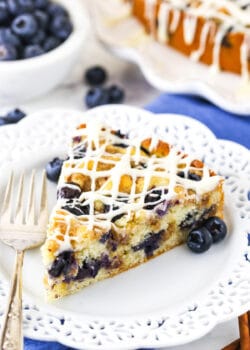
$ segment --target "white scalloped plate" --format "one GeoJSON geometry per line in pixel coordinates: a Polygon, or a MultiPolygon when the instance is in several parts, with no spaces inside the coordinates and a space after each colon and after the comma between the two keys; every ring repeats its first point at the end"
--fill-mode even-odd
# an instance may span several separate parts
{"type": "MultiPolygon", "coordinates": [[[[28,172],[34,167],[42,170],[47,162],[57,155],[62,156],[66,153],[68,137],[76,124],[86,118],[100,118],[115,127],[135,135],[141,134],[145,136],[155,133],[161,137],[202,158],[218,172],[226,176],[226,219],[230,232],[224,241],[214,246],[206,253],[199,255],[193,254],[183,245],[139,267],[89,287],[77,294],[51,304],[46,304],[44,300],[42,281],[43,269],[39,250],[27,252],[24,265],[24,332],[27,337],[43,340],[54,340],[79,349],[102,349],[113,350],[170,346],[187,343],[200,337],[207,333],[217,324],[241,314],[250,308],[250,248],[248,244],[248,233],[250,229],[250,152],[241,146],[232,142],[217,140],[210,130],[200,123],[190,118],[178,115],[155,115],[142,110],[126,106],[107,106],[88,111],[84,117],[81,112],[62,110],[48,110],[31,115],[15,126],[0,127],[1,152],[0,173],[0,196],[4,189],[9,171],[13,167],[17,173],[24,169],[28,172]]],[[[3,314],[13,260],[13,252],[9,248],[1,244],[0,267],[0,315],[3,314]]],[[[56,202],[56,185],[49,183],[50,207],[56,202]]]]}
{"type": "Polygon", "coordinates": [[[212,74],[209,67],[200,63],[193,62],[188,58],[174,50],[170,48],[155,42],[150,36],[146,34],[140,23],[130,15],[128,9],[129,5],[123,0],[93,0],[89,4],[98,37],[103,44],[115,54],[138,65],[149,83],[160,90],[172,93],[190,94],[200,96],[205,98],[226,111],[250,117],[250,84],[243,81],[241,77],[234,74],[222,72],[218,74],[212,74]]]}

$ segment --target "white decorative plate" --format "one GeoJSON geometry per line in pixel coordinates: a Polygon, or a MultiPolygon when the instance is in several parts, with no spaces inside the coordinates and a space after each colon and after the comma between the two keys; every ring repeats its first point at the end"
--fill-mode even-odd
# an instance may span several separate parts
{"type": "Polygon", "coordinates": [[[170,48],[155,42],[149,35],[146,35],[142,25],[129,14],[129,3],[122,0],[94,0],[89,3],[90,9],[98,37],[103,44],[115,54],[127,60],[134,62],[139,66],[148,82],[160,90],[172,93],[190,94],[200,96],[205,98],[226,111],[250,117],[250,83],[244,82],[242,78],[234,74],[222,72],[218,74],[213,74],[209,66],[194,62],[185,56],[170,48]]]}
{"type": "MultiPolygon", "coordinates": [[[[135,135],[141,134],[145,136],[154,133],[165,139],[202,158],[218,172],[226,177],[226,199],[225,216],[229,229],[229,234],[223,242],[214,246],[207,252],[201,255],[193,254],[183,245],[139,267],[89,287],[77,294],[51,304],[46,304],[44,300],[42,280],[43,271],[39,249],[27,252],[24,265],[24,332],[27,337],[43,340],[54,340],[79,349],[129,349],[170,346],[186,343],[203,336],[219,323],[237,316],[250,308],[250,249],[249,245],[250,217],[250,152],[236,143],[216,139],[214,135],[202,124],[190,118],[178,115],[154,115],[148,112],[131,107],[114,105],[98,108],[85,113],[85,117],[78,111],[48,110],[31,115],[15,126],[0,127],[0,194],[4,191],[6,180],[11,167],[17,172],[24,168],[27,173],[33,168],[42,169],[48,161],[57,155],[62,156],[66,153],[68,137],[76,124],[86,118],[99,118],[115,127],[135,135]]],[[[9,248],[1,244],[0,267],[0,315],[3,314],[11,271],[13,264],[13,253],[9,248]]],[[[56,185],[49,183],[50,207],[56,200],[56,185]]]]}

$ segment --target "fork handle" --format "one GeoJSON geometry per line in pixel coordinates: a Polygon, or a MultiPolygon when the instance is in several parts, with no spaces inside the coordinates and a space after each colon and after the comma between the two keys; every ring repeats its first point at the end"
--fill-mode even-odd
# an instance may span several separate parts
{"type": "Polygon", "coordinates": [[[22,320],[22,270],[24,254],[24,251],[16,251],[16,257],[15,266],[11,286],[9,298],[5,315],[4,322],[2,328],[2,333],[0,343],[0,350],[23,350],[23,343],[22,320]]]}

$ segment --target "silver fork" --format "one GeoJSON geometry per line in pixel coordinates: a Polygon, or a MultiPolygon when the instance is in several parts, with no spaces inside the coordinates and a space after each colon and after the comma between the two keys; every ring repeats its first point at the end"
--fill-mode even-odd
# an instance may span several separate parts
{"type": "Polygon", "coordinates": [[[33,171],[31,176],[27,206],[25,212],[24,195],[24,175],[21,175],[16,202],[16,209],[13,215],[13,204],[12,204],[14,176],[11,173],[7,186],[1,211],[0,222],[0,240],[15,249],[16,253],[16,258],[14,271],[11,286],[9,298],[2,328],[2,333],[0,343],[0,350],[23,350],[22,315],[22,271],[24,252],[26,250],[37,247],[44,242],[46,235],[46,227],[48,219],[46,179],[45,173],[43,173],[41,192],[41,198],[40,207],[36,214],[35,203],[35,171],[33,171]]]}

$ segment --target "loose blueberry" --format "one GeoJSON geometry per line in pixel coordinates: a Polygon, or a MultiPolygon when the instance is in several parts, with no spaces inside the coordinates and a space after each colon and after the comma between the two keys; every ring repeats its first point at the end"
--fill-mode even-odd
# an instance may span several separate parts
{"type": "Polygon", "coordinates": [[[30,46],[26,46],[24,50],[23,57],[26,59],[36,57],[42,55],[44,52],[43,48],[39,45],[28,45],[30,46]]]}
{"type": "Polygon", "coordinates": [[[9,112],[8,112],[5,119],[7,123],[16,123],[18,122],[26,116],[26,113],[21,110],[17,108],[13,110],[9,112]]]}
{"type": "Polygon", "coordinates": [[[108,104],[109,100],[109,97],[106,89],[99,87],[94,87],[96,88],[91,88],[87,93],[85,100],[87,107],[91,108],[102,105],[108,104]]]}
{"type": "Polygon", "coordinates": [[[8,124],[5,119],[6,118],[0,117],[0,126],[7,125],[8,124]]]}
{"type": "Polygon", "coordinates": [[[48,52],[56,48],[60,45],[61,41],[56,37],[50,36],[52,37],[49,37],[44,41],[43,48],[45,52],[48,52]]]}
{"type": "Polygon", "coordinates": [[[57,182],[59,178],[61,171],[62,166],[63,164],[63,160],[58,158],[54,158],[52,161],[47,164],[46,169],[47,178],[52,181],[55,182],[57,182]]]}
{"type": "Polygon", "coordinates": [[[66,16],[67,18],[68,14],[67,12],[61,5],[53,3],[49,3],[46,10],[50,16],[56,17],[57,16],[66,16]]]}
{"type": "Polygon", "coordinates": [[[81,194],[81,188],[77,184],[69,183],[61,187],[58,191],[58,197],[61,198],[71,199],[75,198],[79,198],[81,194]]]}
{"type": "Polygon", "coordinates": [[[198,228],[191,231],[190,232],[187,239],[187,245],[189,249],[196,253],[202,253],[208,250],[211,246],[213,242],[213,240],[212,236],[205,226],[200,228],[198,228]]]}
{"type": "Polygon", "coordinates": [[[1,28],[0,31],[0,43],[4,43],[12,45],[16,47],[16,48],[20,48],[21,44],[21,41],[18,36],[15,35],[11,30],[12,29],[6,28],[1,28]]]}
{"type": "Polygon", "coordinates": [[[107,74],[105,69],[99,66],[95,66],[88,69],[85,74],[85,79],[88,84],[92,86],[100,85],[104,83],[105,82],[107,78],[107,74]]]}
{"type": "Polygon", "coordinates": [[[40,29],[45,29],[43,30],[47,29],[49,22],[49,17],[47,13],[43,11],[39,10],[36,10],[34,13],[34,15],[38,23],[40,29]]]}
{"type": "Polygon", "coordinates": [[[28,38],[33,36],[37,33],[38,27],[38,22],[35,17],[31,14],[22,14],[14,19],[14,20],[11,27],[14,33],[22,38],[28,38]]]}
{"type": "Polygon", "coordinates": [[[40,9],[46,9],[46,8],[48,5],[48,0],[34,0],[34,2],[35,8],[40,9]]]}
{"type": "Polygon", "coordinates": [[[7,4],[5,1],[1,1],[0,4],[0,24],[3,24],[7,22],[9,18],[9,12],[7,4]]]}
{"type": "Polygon", "coordinates": [[[16,47],[14,45],[3,43],[1,43],[0,46],[0,61],[7,61],[16,60],[18,57],[18,53],[16,47]]]}
{"type": "Polygon", "coordinates": [[[62,16],[58,16],[54,17],[50,25],[50,30],[53,35],[62,40],[66,40],[72,32],[73,28],[73,27],[68,17],[61,15],[62,16]]]}
{"type": "Polygon", "coordinates": [[[123,102],[125,95],[124,90],[118,86],[114,85],[108,88],[109,99],[109,103],[119,103],[123,102]]]}
{"type": "Polygon", "coordinates": [[[224,221],[218,217],[214,216],[215,217],[211,217],[205,221],[204,225],[208,231],[209,231],[212,236],[213,240],[214,243],[218,242],[224,239],[227,233],[227,227],[224,221]]]}

